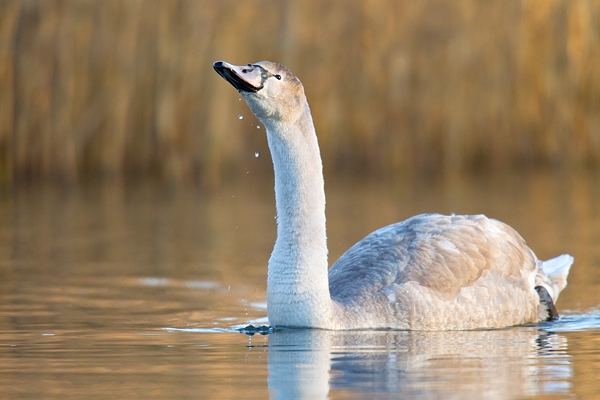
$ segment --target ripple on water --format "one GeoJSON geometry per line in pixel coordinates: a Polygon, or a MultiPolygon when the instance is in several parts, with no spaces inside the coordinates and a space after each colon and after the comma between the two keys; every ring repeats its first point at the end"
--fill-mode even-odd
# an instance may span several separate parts
{"type": "Polygon", "coordinates": [[[544,325],[544,329],[550,330],[556,332],[575,332],[587,330],[600,329],[600,309],[591,309],[584,313],[562,315],[558,320],[544,325]]]}
{"type": "MultiPolygon", "coordinates": [[[[582,314],[572,314],[562,315],[558,320],[541,324],[539,326],[542,330],[552,332],[575,332],[589,330],[600,329],[600,309],[592,309],[587,312],[582,314]]],[[[264,317],[253,321],[247,324],[239,324],[226,328],[182,328],[166,327],[161,329],[168,331],[174,331],[194,333],[227,333],[238,332],[252,335],[259,333],[263,335],[267,335],[274,332],[273,328],[268,323],[268,318],[264,317]]],[[[229,320],[233,321],[238,318],[221,318],[221,322],[229,320]]]]}
{"type": "Polygon", "coordinates": [[[181,328],[165,327],[161,330],[169,332],[176,332],[199,333],[228,333],[237,332],[237,330],[233,328],[181,328]]]}

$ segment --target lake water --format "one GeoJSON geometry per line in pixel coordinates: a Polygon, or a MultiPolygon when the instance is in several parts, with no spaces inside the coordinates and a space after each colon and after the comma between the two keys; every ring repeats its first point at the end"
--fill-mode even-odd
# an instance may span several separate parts
{"type": "Polygon", "coordinates": [[[527,174],[496,178],[449,179],[437,182],[370,182],[327,179],[328,229],[331,261],[336,259],[349,246],[374,229],[421,212],[480,213],[503,220],[517,229],[542,259],[568,252],[576,257],[568,285],[557,304],[562,319],[542,325],[470,332],[442,332],[285,330],[251,337],[236,330],[249,324],[266,324],[266,265],[275,237],[275,214],[271,178],[248,175],[243,182],[210,192],[197,188],[172,188],[150,184],[86,186],[67,190],[38,185],[0,191],[0,398],[90,398],[145,398],[149,399],[216,398],[345,398],[599,398],[600,338],[600,177],[588,174],[574,175],[527,174]]]}

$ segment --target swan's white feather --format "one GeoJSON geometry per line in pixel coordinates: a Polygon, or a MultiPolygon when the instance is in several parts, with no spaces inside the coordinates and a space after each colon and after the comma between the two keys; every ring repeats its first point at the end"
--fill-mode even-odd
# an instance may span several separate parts
{"type": "Polygon", "coordinates": [[[369,313],[376,315],[374,325],[405,329],[472,329],[484,326],[493,327],[513,325],[537,319],[539,298],[531,283],[536,274],[536,258],[520,236],[509,226],[481,215],[463,216],[449,216],[429,214],[416,216],[373,232],[344,253],[328,272],[331,298],[342,305],[346,321],[359,328],[368,303],[369,313]],[[390,293],[394,293],[395,303],[389,303],[390,293]]]}
{"type": "Polygon", "coordinates": [[[325,200],[321,157],[310,111],[301,82],[286,68],[279,64],[264,61],[242,67],[220,62],[215,63],[215,69],[241,93],[252,111],[265,126],[274,166],[277,215],[277,240],[269,262],[267,288],[269,321],[274,326],[311,327],[334,329],[383,328],[433,330],[490,328],[537,322],[548,317],[548,309],[541,305],[535,286],[544,286],[554,302],[564,287],[573,258],[565,255],[543,262],[539,260],[518,233],[506,224],[482,215],[455,215],[423,214],[377,230],[353,246],[336,261],[328,271],[325,219],[325,200]]]}

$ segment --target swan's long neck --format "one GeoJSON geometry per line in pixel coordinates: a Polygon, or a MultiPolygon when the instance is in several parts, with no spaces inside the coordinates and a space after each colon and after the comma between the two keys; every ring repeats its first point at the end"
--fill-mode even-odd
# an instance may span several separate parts
{"type": "Polygon", "coordinates": [[[274,165],[277,218],[277,240],[269,262],[268,275],[268,312],[271,326],[297,326],[326,327],[331,325],[331,302],[328,284],[328,271],[325,214],[325,199],[321,157],[311,116],[306,105],[306,111],[299,120],[293,123],[266,123],[268,142],[274,165]]]}

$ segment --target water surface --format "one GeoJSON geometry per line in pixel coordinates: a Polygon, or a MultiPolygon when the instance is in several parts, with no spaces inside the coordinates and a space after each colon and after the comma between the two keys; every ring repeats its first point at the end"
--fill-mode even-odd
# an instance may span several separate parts
{"type": "Polygon", "coordinates": [[[576,257],[568,285],[557,304],[561,320],[536,326],[467,332],[436,332],[284,330],[250,337],[235,330],[250,323],[266,324],[266,264],[275,236],[274,202],[271,182],[250,175],[246,181],[211,192],[195,188],[176,189],[149,184],[92,186],[70,189],[30,186],[0,193],[0,398],[179,398],[341,398],[471,398],[592,398],[600,396],[596,377],[600,356],[600,178],[588,175],[568,176],[539,174],[480,179],[449,179],[436,183],[335,181],[328,183],[328,232],[331,260],[372,230],[421,212],[483,213],[509,223],[522,234],[541,259],[567,252],[576,257]]]}

